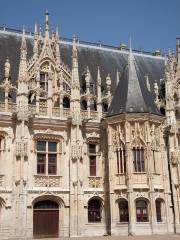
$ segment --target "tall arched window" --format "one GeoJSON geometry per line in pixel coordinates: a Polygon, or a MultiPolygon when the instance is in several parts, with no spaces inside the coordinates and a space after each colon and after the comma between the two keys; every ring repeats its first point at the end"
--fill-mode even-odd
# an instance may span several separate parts
{"type": "Polygon", "coordinates": [[[116,149],[117,165],[117,173],[120,174],[126,173],[126,158],[125,149],[121,148],[117,148],[119,149],[116,149]]]}
{"type": "Polygon", "coordinates": [[[156,216],[157,222],[162,222],[162,205],[163,203],[161,199],[156,199],[155,203],[156,207],[156,216]]]}
{"type": "Polygon", "coordinates": [[[122,222],[128,222],[129,220],[128,204],[127,200],[123,199],[124,200],[120,200],[119,203],[119,221],[122,222]]]}
{"type": "Polygon", "coordinates": [[[101,222],[101,206],[102,204],[100,200],[98,199],[91,199],[88,204],[88,222],[101,222]]]}
{"type": "Polygon", "coordinates": [[[133,151],[133,159],[134,171],[137,172],[145,172],[145,163],[144,154],[144,150],[141,146],[141,148],[135,148],[134,146],[133,151]]]}
{"type": "Polygon", "coordinates": [[[137,222],[148,222],[148,205],[146,201],[144,200],[137,200],[136,203],[136,218],[137,222]]]}

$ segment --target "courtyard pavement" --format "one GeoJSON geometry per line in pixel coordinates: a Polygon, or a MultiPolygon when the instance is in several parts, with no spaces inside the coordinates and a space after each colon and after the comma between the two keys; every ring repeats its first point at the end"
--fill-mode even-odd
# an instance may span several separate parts
{"type": "Polygon", "coordinates": [[[74,240],[180,240],[180,235],[150,235],[146,236],[147,235],[143,236],[114,236],[96,237],[81,237],[63,238],[64,237],[59,238],[39,239],[42,240],[69,240],[67,239],[74,240]]]}

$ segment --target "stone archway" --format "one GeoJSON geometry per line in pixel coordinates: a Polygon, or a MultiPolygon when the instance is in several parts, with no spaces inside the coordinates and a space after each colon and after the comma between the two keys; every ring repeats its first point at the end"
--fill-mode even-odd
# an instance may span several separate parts
{"type": "Polygon", "coordinates": [[[59,204],[56,202],[52,200],[40,200],[34,204],[33,211],[33,236],[36,238],[47,238],[58,237],[59,235],[59,204]]]}

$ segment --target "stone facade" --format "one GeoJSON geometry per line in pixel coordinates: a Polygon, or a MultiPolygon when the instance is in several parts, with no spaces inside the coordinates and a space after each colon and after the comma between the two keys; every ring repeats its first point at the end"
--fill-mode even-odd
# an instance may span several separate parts
{"type": "MultiPolygon", "coordinates": [[[[165,115],[158,115],[146,112],[136,113],[124,113],[108,116],[106,107],[110,106],[113,96],[111,89],[112,81],[109,74],[106,78],[106,93],[102,95],[101,86],[101,72],[98,66],[97,77],[96,96],[92,90],[91,74],[87,66],[84,77],[85,83],[85,91],[81,85],[78,67],[78,55],[76,39],[74,38],[72,44],[72,69],[70,69],[61,61],[60,42],[58,31],[49,36],[48,13],[46,13],[45,34],[39,33],[35,25],[33,52],[33,56],[28,60],[27,55],[26,33],[23,29],[20,53],[20,59],[17,85],[11,84],[10,68],[14,63],[7,58],[4,64],[3,82],[1,82],[0,88],[4,95],[4,99],[0,103],[0,239],[7,238],[31,238],[36,235],[34,223],[37,203],[50,203],[55,202],[58,206],[58,236],[86,236],[111,234],[116,235],[128,235],[149,234],[180,233],[180,106],[180,47],[177,43],[177,56],[170,55],[167,60],[163,82],[165,87],[154,84],[155,102],[159,109],[165,109],[165,115]],[[15,95],[15,102],[10,98],[15,95]],[[163,90],[165,94],[160,96],[163,90]],[[82,109],[82,102],[85,110],[82,109]]],[[[41,210],[46,208],[45,204],[42,206],[41,210]]],[[[44,237],[49,235],[44,232],[44,237]]]]}

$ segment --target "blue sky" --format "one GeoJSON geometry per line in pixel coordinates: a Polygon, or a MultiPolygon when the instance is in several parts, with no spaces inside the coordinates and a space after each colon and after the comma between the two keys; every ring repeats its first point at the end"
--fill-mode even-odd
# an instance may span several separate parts
{"type": "Polygon", "coordinates": [[[4,25],[18,29],[21,29],[24,24],[28,30],[33,30],[35,20],[39,24],[44,24],[44,11],[48,9],[50,16],[50,21],[51,27],[58,25],[60,29],[61,36],[71,38],[73,34],[76,34],[80,40],[96,42],[100,41],[105,44],[114,45],[118,45],[122,42],[128,44],[129,35],[131,35],[133,48],[139,49],[143,49],[148,51],[152,51],[159,48],[164,52],[168,52],[168,49],[175,49],[176,36],[180,36],[180,0],[5,0],[7,1],[1,0],[0,17],[0,25],[4,25]]]}

